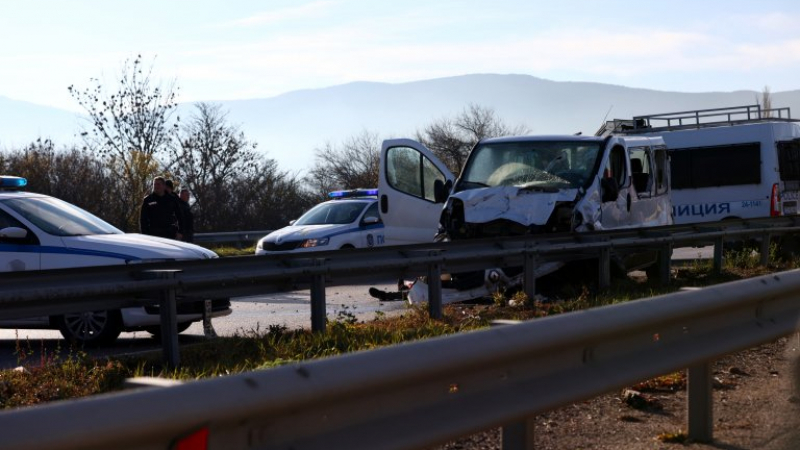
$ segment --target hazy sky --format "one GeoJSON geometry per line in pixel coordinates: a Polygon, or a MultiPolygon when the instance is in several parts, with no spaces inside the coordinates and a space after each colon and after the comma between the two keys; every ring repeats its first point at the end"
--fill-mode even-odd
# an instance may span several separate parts
{"type": "Polygon", "coordinates": [[[140,53],[154,64],[156,77],[175,80],[180,88],[179,101],[216,100],[269,97],[292,90],[324,87],[354,81],[402,82],[472,73],[519,73],[560,81],[589,81],[655,89],[695,92],[704,91],[760,90],[767,84],[774,91],[800,89],[800,0],[595,1],[469,0],[384,1],[372,0],[266,1],[156,0],[0,0],[0,96],[77,110],[66,86],[86,87],[91,77],[112,81],[126,59],[140,53]]]}

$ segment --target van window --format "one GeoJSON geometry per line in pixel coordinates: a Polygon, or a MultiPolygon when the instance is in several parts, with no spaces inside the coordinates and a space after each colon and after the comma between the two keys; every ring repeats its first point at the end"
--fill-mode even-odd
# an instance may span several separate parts
{"type": "Polygon", "coordinates": [[[667,161],[667,156],[668,156],[666,148],[662,147],[657,147],[654,151],[655,172],[656,176],[655,178],[656,186],[656,195],[660,195],[666,193],[668,190],[668,180],[666,175],[667,161]]]}
{"type": "Polygon", "coordinates": [[[606,165],[603,176],[609,176],[617,180],[617,182],[620,187],[624,187],[627,182],[627,172],[625,150],[620,146],[613,147],[609,156],[608,162],[606,165]]]}
{"type": "Polygon", "coordinates": [[[649,197],[651,194],[653,179],[652,181],[651,159],[648,147],[629,148],[631,167],[631,176],[634,187],[639,197],[649,197]]]}
{"type": "Polygon", "coordinates": [[[689,148],[671,150],[671,163],[672,185],[674,189],[686,189],[751,184],[759,184],[761,180],[761,168],[760,143],[743,144],[689,148]]]}
{"type": "Polygon", "coordinates": [[[387,150],[387,182],[394,188],[401,192],[434,202],[433,183],[437,180],[446,181],[445,175],[427,158],[415,149],[407,147],[393,147],[387,150]]]}
{"type": "Polygon", "coordinates": [[[782,180],[800,180],[800,139],[795,139],[791,141],[778,142],[779,166],[780,175],[782,180]]]}

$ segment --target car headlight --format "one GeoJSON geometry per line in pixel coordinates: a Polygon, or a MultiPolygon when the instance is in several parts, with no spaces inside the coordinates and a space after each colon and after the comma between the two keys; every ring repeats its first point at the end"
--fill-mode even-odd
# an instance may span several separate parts
{"type": "Polygon", "coordinates": [[[263,251],[263,240],[259,240],[256,247],[256,250],[261,251],[263,251]]]}
{"type": "Polygon", "coordinates": [[[327,237],[323,237],[325,238],[312,239],[308,239],[304,241],[303,242],[300,246],[302,248],[309,248],[327,245],[329,242],[329,238],[327,237]]]}

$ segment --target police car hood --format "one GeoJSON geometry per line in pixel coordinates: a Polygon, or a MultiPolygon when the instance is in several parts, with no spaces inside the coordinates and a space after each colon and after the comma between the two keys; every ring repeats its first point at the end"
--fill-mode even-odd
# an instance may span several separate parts
{"type": "Polygon", "coordinates": [[[578,194],[578,189],[542,190],[512,186],[499,186],[495,187],[479,188],[461,191],[451,195],[451,199],[455,198],[461,200],[464,204],[465,221],[469,223],[486,223],[499,219],[505,219],[525,225],[542,225],[546,224],[552,213],[557,202],[568,201],[574,201],[578,194]]]}
{"type": "Polygon", "coordinates": [[[209,250],[193,244],[169,239],[140,234],[108,234],[102,235],[68,236],[62,238],[65,247],[82,250],[112,253],[129,256],[131,260],[164,259],[172,260],[201,259],[217,258],[216,254],[209,250]]]}
{"type": "Polygon", "coordinates": [[[295,241],[301,241],[309,239],[316,239],[325,237],[329,237],[350,228],[352,224],[322,224],[320,225],[312,225],[290,226],[274,231],[266,236],[264,239],[267,242],[272,242],[278,244],[295,241]]]}

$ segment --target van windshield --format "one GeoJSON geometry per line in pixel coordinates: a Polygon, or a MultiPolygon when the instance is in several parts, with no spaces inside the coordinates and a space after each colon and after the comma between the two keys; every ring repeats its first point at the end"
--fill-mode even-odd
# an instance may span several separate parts
{"type": "Polygon", "coordinates": [[[480,187],[513,186],[524,188],[549,190],[568,189],[581,187],[592,177],[601,148],[602,142],[580,141],[518,141],[510,142],[478,144],[471,153],[459,183],[460,190],[480,187]]]}

